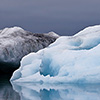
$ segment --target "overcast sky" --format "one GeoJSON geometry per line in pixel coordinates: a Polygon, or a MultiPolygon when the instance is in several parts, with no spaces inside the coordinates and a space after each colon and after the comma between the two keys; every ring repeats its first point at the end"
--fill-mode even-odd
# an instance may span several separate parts
{"type": "Polygon", "coordinates": [[[26,30],[30,31],[34,33],[45,33],[51,31],[53,31],[61,35],[72,35],[76,33],[86,27],[91,25],[95,25],[100,24],[100,0],[1,0],[0,3],[0,29],[2,29],[6,27],[19,26],[26,30]]]}

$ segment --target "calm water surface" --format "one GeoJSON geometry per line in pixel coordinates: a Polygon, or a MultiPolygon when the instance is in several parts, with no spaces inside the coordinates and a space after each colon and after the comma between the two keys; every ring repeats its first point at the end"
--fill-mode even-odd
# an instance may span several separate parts
{"type": "Polygon", "coordinates": [[[89,85],[88,83],[88,85],[70,84],[71,85],[67,84],[42,84],[26,83],[12,83],[12,86],[9,81],[9,77],[8,76],[4,76],[0,78],[0,100],[100,100],[100,87],[99,83],[98,85],[89,85]]]}
{"type": "Polygon", "coordinates": [[[0,100],[20,100],[20,97],[18,93],[13,90],[12,86],[9,81],[10,76],[4,75],[0,75],[0,100]]]}

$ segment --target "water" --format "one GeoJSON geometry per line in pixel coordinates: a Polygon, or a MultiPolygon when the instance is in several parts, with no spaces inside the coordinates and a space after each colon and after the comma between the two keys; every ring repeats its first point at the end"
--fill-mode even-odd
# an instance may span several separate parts
{"type": "Polygon", "coordinates": [[[0,100],[20,100],[20,97],[18,93],[13,90],[12,86],[9,81],[10,76],[8,75],[0,75],[0,100]]]}
{"type": "Polygon", "coordinates": [[[71,85],[67,84],[51,84],[53,85],[47,84],[38,84],[28,83],[24,84],[26,83],[21,84],[23,83],[20,84],[16,83],[18,84],[13,84],[13,86],[14,90],[18,92],[20,95],[21,100],[100,100],[100,85],[84,85],[72,84],[74,85],[70,84],[71,85]]]}
{"type": "Polygon", "coordinates": [[[0,100],[100,100],[100,85],[98,84],[97,84],[92,85],[94,84],[89,85],[91,84],[86,85],[78,84],[42,84],[26,83],[12,83],[12,86],[9,81],[9,76],[4,76],[0,78],[0,100]]]}

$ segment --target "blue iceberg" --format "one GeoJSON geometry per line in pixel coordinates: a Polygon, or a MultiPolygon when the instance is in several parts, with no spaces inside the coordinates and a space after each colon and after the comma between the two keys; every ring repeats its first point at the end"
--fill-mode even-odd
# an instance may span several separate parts
{"type": "Polygon", "coordinates": [[[60,37],[53,43],[46,48],[41,50],[36,53],[33,52],[22,58],[20,68],[14,72],[10,80],[14,82],[25,82],[44,83],[51,83],[49,84],[56,83],[92,83],[100,83],[100,25],[96,25],[96,26],[89,27],[72,36],[62,36],[60,37]]]}

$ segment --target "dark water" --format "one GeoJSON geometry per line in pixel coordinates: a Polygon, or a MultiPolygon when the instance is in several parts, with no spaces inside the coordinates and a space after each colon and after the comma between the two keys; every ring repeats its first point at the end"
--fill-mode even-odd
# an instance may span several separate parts
{"type": "Polygon", "coordinates": [[[0,100],[100,100],[100,86],[99,84],[91,85],[93,84],[89,85],[91,84],[86,85],[72,84],[68,85],[70,84],[41,84],[25,83],[12,83],[12,86],[9,81],[9,77],[8,76],[4,76],[0,78],[0,100]]]}
{"type": "Polygon", "coordinates": [[[20,100],[20,97],[18,93],[13,90],[12,86],[9,81],[10,76],[8,75],[0,75],[0,100],[20,100]]]}

